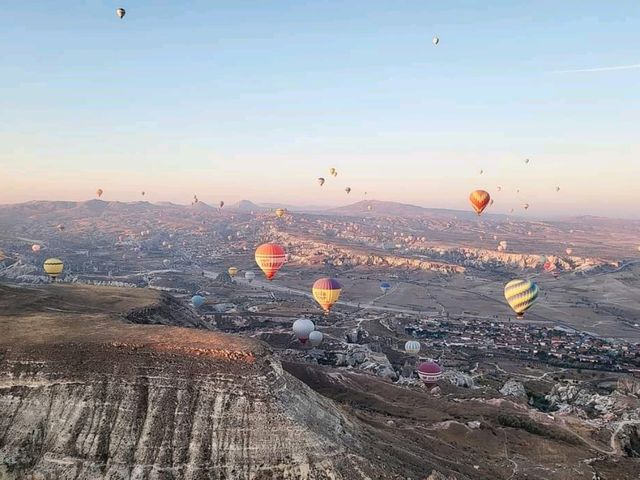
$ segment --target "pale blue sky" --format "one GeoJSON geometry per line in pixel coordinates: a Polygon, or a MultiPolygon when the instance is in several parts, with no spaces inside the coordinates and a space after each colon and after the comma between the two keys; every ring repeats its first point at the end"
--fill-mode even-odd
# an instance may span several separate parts
{"type": "Polygon", "coordinates": [[[339,1],[108,1],[29,1],[6,8],[0,38],[0,166],[8,178],[0,194],[0,203],[35,199],[84,199],[103,187],[106,199],[133,200],[145,189],[150,200],[189,201],[194,192],[204,201],[247,199],[305,204],[341,204],[361,199],[365,189],[371,198],[403,201],[428,206],[466,208],[469,189],[503,187],[502,198],[496,194],[495,212],[504,212],[525,202],[532,204],[528,214],[577,213],[635,216],[640,193],[640,68],[594,72],[553,73],[559,71],[640,64],[640,2],[632,1],[339,1]],[[314,182],[333,165],[341,173],[319,190],[314,182]],[[123,21],[114,16],[118,5],[128,9],[123,21]],[[430,43],[434,33],[442,40],[436,48],[430,43]],[[342,190],[347,184],[354,190],[348,199],[342,190]]]}

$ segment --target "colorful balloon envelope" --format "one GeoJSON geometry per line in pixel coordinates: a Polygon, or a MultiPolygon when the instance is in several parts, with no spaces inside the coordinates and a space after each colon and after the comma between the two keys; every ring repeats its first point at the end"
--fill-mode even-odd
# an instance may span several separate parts
{"type": "Polygon", "coordinates": [[[234,266],[230,267],[229,266],[228,273],[232,278],[236,276],[238,272],[239,271],[237,267],[232,267],[234,266]]]}
{"type": "Polygon", "coordinates": [[[45,261],[43,267],[45,272],[53,279],[57,278],[63,271],[64,267],[63,263],[60,259],[54,258],[50,258],[45,261]]]}
{"type": "Polygon", "coordinates": [[[517,279],[509,282],[505,285],[504,292],[505,298],[510,306],[517,315],[517,318],[522,318],[524,314],[536,301],[538,297],[538,287],[533,281],[521,279],[517,279]]]}
{"type": "Polygon", "coordinates": [[[283,266],[286,261],[286,253],[283,247],[274,243],[261,244],[256,250],[255,255],[256,263],[264,273],[268,280],[272,280],[279,269],[283,266]]]}
{"type": "Polygon", "coordinates": [[[318,184],[322,187],[325,182],[325,179],[321,177],[320,176],[317,180],[318,184]]]}
{"type": "Polygon", "coordinates": [[[336,279],[330,278],[322,278],[315,282],[312,288],[312,293],[314,298],[320,305],[327,314],[333,306],[338,300],[340,296],[342,288],[341,284],[336,279]]]}
{"type": "Polygon", "coordinates": [[[469,200],[477,214],[481,215],[482,213],[488,205],[491,199],[489,193],[483,190],[475,190],[469,195],[469,200]]]}
{"type": "Polygon", "coordinates": [[[391,288],[391,285],[387,282],[381,282],[380,287],[381,291],[386,294],[391,288]]]}
{"type": "Polygon", "coordinates": [[[225,203],[224,201],[220,201],[219,204],[219,208],[222,209],[224,207],[225,203]]]}
{"type": "Polygon", "coordinates": [[[31,248],[34,253],[36,253],[40,251],[41,250],[41,246],[38,244],[33,244],[31,248]]]}
{"type": "Polygon", "coordinates": [[[420,379],[427,385],[434,385],[442,376],[442,368],[436,362],[432,361],[425,361],[420,364],[417,372],[420,379]]]}
{"type": "Polygon", "coordinates": [[[281,208],[279,208],[275,210],[275,213],[278,218],[280,218],[284,217],[285,213],[286,213],[285,209],[281,208]]]}
{"type": "Polygon", "coordinates": [[[117,8],[116,11],[116,15],[121,19],[125,16],[126,12],[124,8],[117,8]]]}
{"type": "Polygon", "coordinates": [[[96,195],[99,197],[101,197],[103,193],[103,190],[102,189],[98,189],[96,192],[96,195]]]}
{"type": "Polygon", "coordinates": [[[245,280],[247,280],[250,284],[254,280],[256,275],[255,274],[253,271],[248,271],[246,272],[245,273],[245,280]]]}

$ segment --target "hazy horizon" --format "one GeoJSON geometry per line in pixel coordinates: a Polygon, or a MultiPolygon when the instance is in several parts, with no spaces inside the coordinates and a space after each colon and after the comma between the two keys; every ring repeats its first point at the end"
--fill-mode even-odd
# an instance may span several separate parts
{"type": "Polygon", "coordinates": [[[635,127],[640,119],[636,44],[640,43],[640,5],[626,0],[612,7],[595,1],[581,2],[580,8],[541,1],[519,6],[503,1],[482,5],[469,1],[444,4],[369,2],[364,12],[360,2],[318,2],[285,0],[263,3],[191,1],[178,6],[163,2],[140,1],[128,6],[124,20],[115,18],[113,2],[56,4],[40,1],[12,5],[11,20],[0,33],[3,57],[0,84],[7,93],[0,100],[0,162],[5,180],[0,203],[15,203],[37,199],[87,200],[101,187],[106,200],[188,203],[195,193],[205,203],[232,202],[247,198],[258,203],[341,206],[369,197],[435,208],[468,209],[468,192],[483,187],[496,199],[491,213],[508,213],[512,208],[522,217],[589,215],[639,219],[637,180],[640,176],[640,146],[635,127]],[[315,184],[318,176],[328,180],[322,189],[315,184]],[[329,178],[329,167],[338,169],[338,178],[329,178]],[[432,35],[439,35],[440,45],[431,45],[432,35]]]}

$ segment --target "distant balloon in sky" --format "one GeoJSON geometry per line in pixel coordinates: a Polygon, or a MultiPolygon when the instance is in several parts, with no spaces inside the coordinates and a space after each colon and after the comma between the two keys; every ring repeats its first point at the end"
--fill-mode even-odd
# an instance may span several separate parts
{"type": "Polygon", "coordinates": [[[342,287],[338,280],[331,278],[321,278],[314,283],[312,289],[312,294],[314,298],[327,314],[328,314],[333,306],[338,300],[341,293],[342,287]]]}
{"type": "Polygon", "coordinates": [[[501,186],[497,186],[497,191],[501,191],[502,189],[502,187],[501,186]]]}
{"type": "Polygon", "coordinates": [[[326,180],[322,177],[319,177],[317,180],[318,184],[322,187],[324,185],[325,181],[326,180]]]}
{"type": "Polygon", "coordinates": [[[489,206],[492,206],[494,204],[494,200],[493,197],[490,201],[489,206]]]}
{"type": "Polygon", "coordinates": [[[309,338],[308,336],[309,341],[313,347],[316,347],[320,345],[323,339],[323,333],[317,330],[313,330],[313,331],[309,333],[309,338]]]}
{"type": "Polygon", "coordinates": [[[332,167],[332,168],[329,169],[329,172],[331,176],[334,176],[335,172],[336,174],[336,169],[332,167]]]}
{"type": "Polygon", "coordinates": [[[301,343],[305,344],[309,338],[310,333],[314,331],[315,327],[314,323],[308,319],[299,319],[294,322],[292,329],[294,333],[298,339],[301,343]]]}
{"type": "Polygon", "coordinates": [[[201,307],[205,302],[205,297],[199,295],[195,295],[191,298],[191,302],[193,306],[197,309],[201,307]]]}
{"type": "Polygon", "coordinates": [[[387,282],[381,282],[380,287],[381,291],[385,294],[391,289],[391,285],[387,282]]]}
{"type": "Polygon", "coordinates": [[[272,280],[279,269],[283,266],[286,261],[286,253],[284,248],[278,244],[272,243],[267,243],[259,246],[255,252],[255,261],[264,273],[268,280],[272,280]]]}
{"type": "Polygon", "coordinates": [[[56,228],[60,231],[64,231],[65,230],[65,226],[61,224],[58,224],[56,228]]]}
{"type": "Polygon", "coordinates": [[[233,279],[236,276],[239,270],[237,267],[233,266],[228,268],[228,273],[233,279]]]}
{"type": "Polygon", "coordinates": [[[117,8],[116,13],[117,16],[121,19],[125,16],[126,12],[124,8],[117,8]]]}
{"type": "Polygon", "coordinates": [[[224,207],[225,203],[225,202],[221,200],[219,203],[219,208],[222,209],[224,207]]]}
{"type": "Polygon", "coordinates": [[[141,194],[143,196],[145,196],[146,193],[144,192],[146,191],[142,191],[141,194]]]}
{"type": "Polygon", "coordinates": [[[251,271],[247,271],[244,276],[246,281],[247,280],[250,284],[254,280],[256,276],[255,272],[251,271]]]}
{"type": "Polygon", "coordinates": [[[367,208],[370,212],[373,208],[373,207],[370,203],[367,207],[367,208]]]}
{"type": "Polygon", "coordinates": [[[480,169],[479,173],[481,176],[484,172],[483,169],[480,169]]]}
{"type": "Polygon", "coordinates": [[[103,193],[103,191],[100,187],[98,190],[97,188],[96,195],[99,197],[101,197],[103,193]]]}
{"type": "Polygon", "coordinates": [[[427,361],[420,364],[418,368],[418,375],[421,380],[428,386],[434,385],[442,376],[442,368],[435,362],[431,361],[427,361]]]}
{"type": "Polygon", "coordinates": [[[421,346],[420,342],[414,340],[410,340],[405,343],[404,349],[405,347],[405,352],[409,354],[417,354],[420,352],[421,346]]]}
{"type": "Polygon", "coordinates": [[[63,262],[57,258],[50,258],[45,261],[43,265],[44,270],[51,279],[54,280],[63,272],[64,266],[63,262]]]}
{"type": "Polygon", "coordinates": [[[503,241],[505,240],[501,241],[500,240],[499,245],[504,249],[506,249],[508,245],[507,241],[503,241]]]}
{"type": "Polygon", "coordinates": [[[477,214],[480,216],[490,202],[490,197],[489,193],[483,190],[475,190],[469,195],[469,200],[477,214]]]}
{"type": "Polygon", "coordinates": [[[285,214],[286,213],[285,209],[281,208],[279,208],[275,210],[275,213],[278,218],[282,218],[285,214]]]}
{"type": "Polygon", "coordinates": [[[529,207],[529,204],[527,203],[526,202],[523,206],[523,207],[526,211],[529,207]]]}
{"type": "Polygon", "coordinates": [[[531,159],[526,158],[528,159],[525,159],[524,163],[527,164],[529,164],[530,160],[531,159]]]}
{"type": "Polygon", "coordinates": [[[348,195],[351,191],[351,188],[350,187],[346,187],[345,190],[345,191],[348,195]]]}
{"type": "Polygon", "coordinates": [[[432,44],[435,46],[437,46],[439,44],[440,40],[438,36],[433,36],[432,40],[432,44]]]}
{"type": "Polygon", "coordinates": [[[573,250],[571,248],[567,248],[565,251],[567,255],[572,255],[573,250]]]}
{"type": "Polygon", "coordinates": [[[556,192],[559,192],[560,191],[560,187],[558,186],[556,186],[556,192]]]}
{"type": "Polygon", "coordinates": [[[31,248],[34,253],[36,253],[40,251],[41,250],[41,246],[38,244],[33,244],[31,248]]]}
{"type": "Polygon", "coordinates": [[[506,300],[513,310],[517,315],[517,318],[522,318],[524,314],[535,302],[538,296],[538,288],[536,284],[529,280],[517,279],[509,282],[505,285],[504,294],[506,300]]]}

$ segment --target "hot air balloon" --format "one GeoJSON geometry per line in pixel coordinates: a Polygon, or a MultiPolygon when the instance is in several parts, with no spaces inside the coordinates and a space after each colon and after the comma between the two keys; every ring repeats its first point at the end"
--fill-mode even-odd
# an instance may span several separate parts
{"type": "Polygon", "coordinates": [[[538,288],[536,284],[529,280],[517,279],[509,282],[505,285],[504,292],[505,299],[517,315],[517,318],[523,318],[524,314],[535,302],[538,296],[538,288]]]}
{"type": "Polygon", "coordinates": [[[268,244],[263,244],[258,247],[255,252],[255,258],[256,262],[263,272],[264,272],[267,279],[272,280],[276,273],[284,264],[286,260],[286,253],[283,247],[274,243],[266,243],[268,244]]]}
{"type": "Polygon", "coordinates": [[[567,248],[565,251],[567,255],[572,255],[572,251],[573,252],[571,248],[567,248]]]}
{"type": "Polygon", "coordinates": [[[124,8],[117,8],[116,11],[116,15],[121,19],[125,16],[126,12],[124,8]]]}
{"type": "Polygon", "coordinates": [[[385,295],[391,288],[391,285],[387,282],[381,282],[380,287],[380,288],[385,295]]]}
{"type": "Polygon", "coordinates": [[[526,211],[529,207],[529,204],[527,203],[526,202],[523,206],[523,207],[526,211]]]}
{"type": "Polygon", "coordinates": [[[524,163],[527,164],[531,161],[527,158],[528,159],[525,159],[524,163]]]}
{"type": "Polygon", "coordinates": [[[97,188],[96,195],[99,197],[101,197],[103,193],[103,191],[100,187],[98,190],[97,188]]]}
{"type": "Polygon", "coordinates": [[[405,343],[404,349],[405,348],[406,353],[414,355],[419,353],[421,348],[421,346],[420,342],[414,340],[410,340],[405,343]]]}
{"type": "Polygon", "coordinates": [[[499,244],[503,249],[506,249],[508,245],[507,241],[500,241],[499,244]]]}
{"type": "Polygon", "coordinates": [[[225,202],[221,200],[219,203],[219,208],[222,209],[224,207],[225,203],[225,202]]]}
{"type": "Polygon", "coordinates": [[[49,276],[53,281],[63,272],[64,266],[63,262],[57,258],[50,258],[45,261],[43,265],[44,270],[49,276]]]}
{"type": "Polygon", "coordinates": [[[41,250],[41,246],[38,244],[33,244],[31,248],[34,253],[36,253],[40,251],[41,250]]]}
{"type": "Polygon", "coordinates": [[[479,174],[482,175],[484,173],[482,168],[481,170],[480,168],[479,174]]]}
{"type": "Polygon", "coordinates": [[[195,295],[191,298],[191,302],[193,306],[197,309],[198,309],[204,304],[206,300],[205,297],[199,295],[195,295]]]}
{"type": "Polygon", "coordinates": [[[238,268],[233,266],[228,268],[228,273],[233,279],[237,274],[238,272],[238,268]]]}
{"type": "Polygon", "coordinates": [[[325,312],[327,315],[332,307],[339,299],[342,288],[341,284],[336,279],[330,278],[323,278],[316,281],[313,285],[312,292],[314,299],[318,302],[325,312]]]}
{"type": "Polygon", "coordinates": [[[346,187],[345,190],[345,191],[348,195],[351,191],[351,188],[350,187],[346,187]]]}
{"type": "Polygon", "coordinates": [[[316,347],[320,345],[323,339],[323,333],[317,330],[313,330],[313,331],[309,333],[309,338],[308,336],[309,341],[313,347],[316,347]]]}
{"type": "Polygon", "coordinates": [[[489,206],[492,206],[494,204],[494,200],[493,197],[490,201],[489,206]]]}
{"type": "Polygon", "coordinates": [[[556,269],[556,264],[548,260],[546,260],[543,265],[543,267],[544,271],[548,272],[552,272],[553,271],[556,269]]]}
{"type": "Polygon", "coordinates": [[[367,207],[367,208],[370,212],[373,208],[373,207],[370,203],[367,207]]]}
{"type": "Polygon", "coordinates": [[[314,323],[310,320],[306,319],[297,319],[293,324],[293,331],[296,336],[301,343],[305,344],[309,338],[310,332],[314,331],[315,327],[314,323]]]}
{"type": "Polygon", "coordinates": [[[163,263],[166,267],[167,266],[170,264],[170,260],[168,259],[163,259],[163,263]]]}
{"type": "Polygon", "coordinates": [[[489,193],[483,190],[475,190],[469,195],[469,200],[477,214],[481,215],[484,210],[487,206],[491,199],[489,193]]]}
{"type": "Polygon", "coordinates": [[[556,188],[556,192],[559,192],[560,191],[560,187],[558,185],[556,188]]]}
{"type": "Polygon", "coordinates": [[[285,214],[286,213],[285,209],[281,208],[279,208],[275,210],[275,213],[278,218],[282,218],[285,214]]]}
{"type": "Polygon", "coordinates": [[[61,232],[65,230],[65,226],[61,224],[58,224],[56,228],[60,231],[61,231],[61,232]]]}
{"type": "Polygon", "coordinates": [[[245,280],[247,280],[250,284],[255,278],[256,274],[252,271],[246,271],[244,277],[245,275],[245,280]]]}
{"type": "Polygon", "coordinates": [[[318,184],[322,187],[325,182],[325,179],[321,177],[320,176],[317,180],[318,184]]]}
{"type": "Polygon", "coordinates": [[[144,192],[146,191],[142,191],[141,194],[143,196],[145,196],[146,193],[144,192]]]}
{"type": "Polygon", "coordinates": [[[438,364],[433,361],[425,361],[420,364],[418,368],[418,375],[421,380],[428,386],[434,385],[442,376],[442,368],[438,364]]]}
{"type": "Polygon", "coordinates": [[[331,174],[332,176],[336,173],[336,169],[332,167],[332,168],[329,169],[330,176],[331,174]]]}
{"type": "Polygon", "coordinates": [[[502,187],[501,186],[497,186],[497,191],[501,191],[502,189],[502,187]]]}
{"type": "Polygon", "coordinates": [[[436,46],[438,45],[440,41],[439,37],[435,36],[434,35],[432,39],[432,43],[435,47],[436,46]]]}

